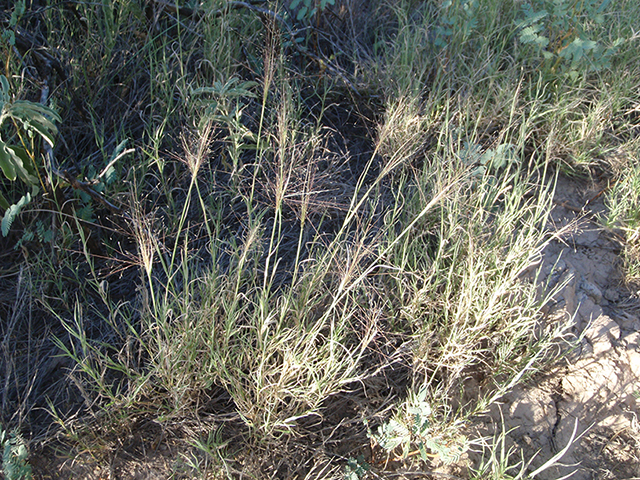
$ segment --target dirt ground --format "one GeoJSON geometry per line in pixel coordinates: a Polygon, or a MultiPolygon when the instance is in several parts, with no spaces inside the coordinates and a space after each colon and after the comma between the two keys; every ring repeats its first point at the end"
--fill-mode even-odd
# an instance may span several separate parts
{"type": "Polygon", "coordinates": [[[597,215],[604,211],[603,196],[597,197],[605,186],[561,177],[557,190],[552,220],[556,229],[568,228],[564,234],[545,249],[541,282],[564,285],[555,298],[548,315],[566,315],[575,322],[569,339],[578,345],[553,370],[531,384],[517,388],[501,400],[501,405],[493,409],[481,429],[491,437],[503,429],[508,432],[506,445],[522,447],[525,460],[532,459],[530,473],[571,444],[557,466],[542,472],[535,477],[544,480],[559,479],[570,473],[573,480],[608,479],[640,479],[640,424],[638,417],[640,410],[640,300],[637,292],[622,283],[620,271],[620,245],[614,232],[605,231],[597,221],[597,215]]]}

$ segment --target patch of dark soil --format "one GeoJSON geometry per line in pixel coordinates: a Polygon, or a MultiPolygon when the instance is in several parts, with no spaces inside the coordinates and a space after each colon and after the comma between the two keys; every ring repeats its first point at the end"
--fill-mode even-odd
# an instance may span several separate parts
{"type": "Polygon", "coordinates": [[[138,425],[135,432],[120,439],[117,444],[104,441],[101,447],[94,444],[90,452],[68,444],[51,442],[49,446],[45,447],[34,453],[31,463],[35,480],[48,480],[74,478],[89,480],[101,480],[109,478],[122,479],[163,479],[170,478],[187,479],[192,478],[195,473],[192,467],[186,465],[179,452],[189,452],[192,447],[185,443],[165,436],[162,428],[157,424],[150,423],[146,425],[138,425]]]}

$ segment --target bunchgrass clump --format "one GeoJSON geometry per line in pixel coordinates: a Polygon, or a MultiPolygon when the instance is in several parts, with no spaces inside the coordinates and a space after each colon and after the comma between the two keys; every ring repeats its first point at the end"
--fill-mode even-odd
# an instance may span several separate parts
{"type": "MultiPolygon", "coordinates": [[[[182,446],[167,476],[286,478],[337,478],[346,470],[351,479],[392,468],[444,464],[462,471],[469,446],[486,443],[487,461],[466,471],[471,476],[497,478],[529,463],[499,443],[476,438],[467,426],[505,394],[550,362],[568,325],[545,319],[543,308],[553,293],[538,284],[537,265],[553,234],[548,228],[556,175],[617,169],[612,159],[634,151],[637,124],[637,50],[631,18],[637,18],[636,2],[525,2],[521,4],[490,0],[347,2],[155,2],[106,0],[96,3],[53,3],[2,18],[4,71],[18,97],[37,105],[43,83],[51,86],[49,115],[57,124],[24,140],[35,156],[46,139],[48,160],[38,157],[42,195],[12,217],[2,249],[20,261],[2,264],[2,357],[2,423],[51,443],[54,417],[65,451],[88,452],[105,465],[136,440],[149,453],[144,428],[159,427],[163,439],[182,446]]],[[[636,244],[635,196],[638,171],[630,167],[611,188],[609,225],[624,229],[628,246],[636,244]]],[[[18,144],[13,135],[28,119],[1,132],[7,145],[18,144]]],[[[629,251],[629,277],[637,274],[629,251]]],[[[11,186],[3,177],[0,195],[11,186]]]]}
{"type": "Polygon", "coordinates": [[[640,168],[635,165],[624,170],[614,182],[607,195],[606,201],[608,208],[607,215],[602,218],[604,225],[620,235],[620,239],[623,245],[624,273],[626,280],[632,284],[636,284],[640,279],[640,168]]]}

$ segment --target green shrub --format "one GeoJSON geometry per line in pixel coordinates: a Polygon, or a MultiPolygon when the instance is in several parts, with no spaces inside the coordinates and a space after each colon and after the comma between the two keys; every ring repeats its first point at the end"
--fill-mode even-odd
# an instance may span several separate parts
{"type": "Polygon", "coordinates": [[[62,120],[58,114],[48,107],[28,101],[12,100],[10,93],[9,82],[5,76],[0,75],[0,128],[11,120],[14,126],[14,133],[13,138],[17,137],[19,144],[4,140],[0,131],[0,167],[5,177],[12,182],[18,178],[31,188],[31,193],[28,192],[12,205],[0,190],[0,205],[5,211],[1,224],[2,235],[7,236],[13,221],[23,207],[29,203],[32,197],[38,194],[39,186],[42,182],[39,171],[34,149],[34,138],[40,137],[52,148],[57,130],[54,122],[62,120]]]}
{"type": "Polygon", "coordinates": [[[0,445],[3,451],[2,464],[2,468],[1,472],[7,480],[13,480],[28,479],[32,478],[32,472],[31,467],[27,462],[27,458],[28,454],[26,446],[23,439],[15,433],[7,434],[0,424],[0,445]]]}
{"type": "Polygon", "coordinates": [[[584,0],[579,2],[568,0],[533,0],[522,5],[522,17],[517,23],[519,30],[519,40],[525,47],[525,56],[538,60],[540,70],[545,73],[558,74],[573,79],[578,78],[579,74],[597,71],[610,66],[612,57],[623,40],[619,38],[607,46],[598,36],[598,28],[605,20],[604,13],[611,0],[584,0]]]}

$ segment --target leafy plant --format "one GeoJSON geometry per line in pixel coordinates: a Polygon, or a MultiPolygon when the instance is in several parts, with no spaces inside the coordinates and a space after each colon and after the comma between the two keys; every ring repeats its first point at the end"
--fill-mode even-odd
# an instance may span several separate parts
{"type": "Polygon", "coordinates": [[[435,26],[435,37],[434,44],[438,47],[444,48],[449,45],[454,37],[459,38],[459,43],[463,43],[477,27],[480,7],[478,0],[445,0],[442,5],[438,15],[438,20],[435,26]]]}
{"type": "Polygon", "coordinates": [[[363,455],[360,455],[356,458],[349,458],[345,467],[344,476],[343,478],[346,480],[358,480],[364,477],[370,468],[369,464],[365,461],[363,455]]]}
{"type": "Polygon", "coordinates": [[[296,20],[301,21],[310,19],[320,10],[321,12],[325,10],[328,5],[335,5],[335,0],[292,0],[289,7],[292,11],[297,11],[296,16],[296,20]]]}
{"type": "Polygon", "coordinates": [[[258,84],[256,82],[250,81],[241,82],[236,78],[232,78],[224,83],[217,81],[210,87],[203,87],[190,90],[192,95],[207,95],[211,98],[205,102],[206,106],[199,128],[204,131],[208,123],[224,128],[228,131],[227,140],[230,146],[228,151],[230,158],[230,163],[223,157],[223,163],[231,172],[232,179],[243,169],[240,156],[244,150],[256,148],[257,136],[242,123],[242,116],[244,108],[243,99],[256,98],[256,94],[250,90],[258,84]]]}
{"type": "Polygon", "coordinates": [[[473,173],[476,176],[482,176],[487,171],[493,171],[505,168],[517,160],[516,149],[515,145],[507,143],[501,144],[494,148],[489,148],[483,151],[482,146],[475,143],[465,141],[459,155],[461,159],[465,164],[476,167],[473,173]]]}
{"type": "Polygon", "coordinates": [[[13,221],[20,211],[39,191],[40,182],[34,151],[26,149],[27,139],[21,133],[26,133],[29,138],[39,137],[53,148],[57,128],[54,121],[62,121],[58,114],[48,107],[28,101],[11,99],[9,83],[5,76],[0,75],[0,129],[8,120],[12,120],[15,127],[15,133],[18,137],[21,145],[5,142],[0,132],[0,167],[5,177],[12,182],[18,178],[31,187],[31,193],[26,193],[19,201],[12,205],[0,191],[0,205],[5,211],[1,224],[1,228],[3,236],[7,235],[13,221]]]}
{"type": "Polygon", "coordinates": [[[0,445],[3,451],[2,464],[2,472],[7,480],[13,480],[28,479],[32,478],[32,472],[31,467],[27,462],[28,452],[24,440],[18,434],[14,433],[7,434],[0,424],[0,445]]]}
{"type": "Polygon", "coordinates": [[[432,407],[426,400],[427,388],[422,388],[418,394],[411,396],[404,415],[400,415],[380,426],[375,434],[370,433],[370,437],[389,454],[401,446],[403,459],[418,452],[424,461],[428,461],[429,457],[438,457],[446,464],[451,464],[458,461],[460,457],[468,448],[467,438],[457,432],[460,426],[455,424],[444,427],[442,422],[436,419],[432,407]],[[417,447],[417,451],[411,452],[411,446],[417,447]]]}
{"type": "Polygon", "coordinates": [[[610,66],[610,61],[618,46],[622,43],[622,39],[615,40],[609,47],[594,39],[593,25],[600,25],[605,21],[604,12],[612,0],[535,0],[522,5],[523,18],[517,22],[520,42],[527,47],[531,53],[541,59],[540,69],[551,74],[560,73],[573,79],[577,78],[580,72],[587,72],[597,71],[610,66]]]}
{"type": "Polygon", "coordinates": [[[35,229],[25,229],[21,239],[14,245],[14,249],[17,249],[26,242],[30,242],[36,239],[41,243],[47,243],[52,241],[54,233],[50,225],[46,226],[41,220],[37,220],[35,225],[35,229]]]}
{"type": "Polygon", "coordinates": [[[26,0],[16,0],[14,4],[14,8],[10,17],[9,22],[8,28],[3,31],[0,38],[8,43],[9,46],[15,46],[15,32],[14,30],[18,23],[20,19],[24,14],[26,10],[26,0]]]}

